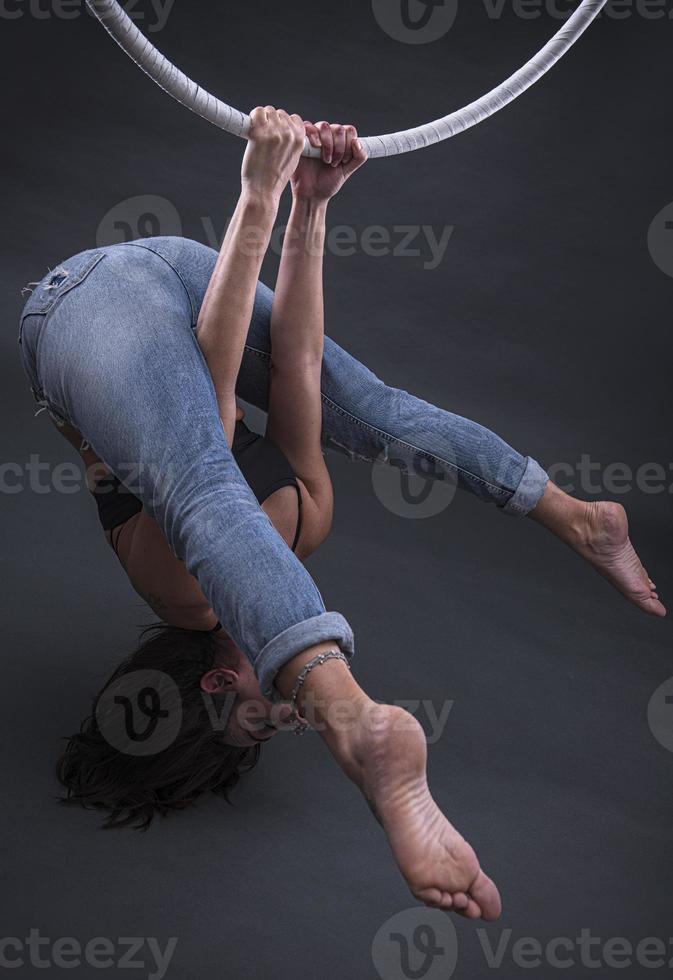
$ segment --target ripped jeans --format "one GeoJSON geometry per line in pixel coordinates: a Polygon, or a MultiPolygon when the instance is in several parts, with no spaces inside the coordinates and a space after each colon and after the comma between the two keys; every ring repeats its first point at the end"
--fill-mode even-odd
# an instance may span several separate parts
{"type": "MultiPolygon", "coordinates": [[[[163,237],[89,250],[65,261],[37,284],[22,313],[18,341],[21,361],[35,398],[58,422],[73,424],[106,464],[125,483],[135,474],[134,490],[161,527],[172,550],[194,576],[229,636],[251,661],[265,696],[273,695],[273,679],[281,666],[302,650],[322,641],[333,641],[349,656],[355,651],[352,630],[340,612],[328,612],[311,576],[277,533],[236,466],[220,422],[214,386],[194,333],[201,306],[218,254],[206,246],[183,238],[163,237]]],[[[517,517],[529,513],[543,495],[549,477],[534,459],[520,455],[488,429],[388,385],[326,336],[322,371],[323,445],[372,462],[390,462],[404,471],[455,484],[517,517]]],[[[266,411],[268,403],[272,291],[259,283],[236,391],[246,401],[266,411]]]]}

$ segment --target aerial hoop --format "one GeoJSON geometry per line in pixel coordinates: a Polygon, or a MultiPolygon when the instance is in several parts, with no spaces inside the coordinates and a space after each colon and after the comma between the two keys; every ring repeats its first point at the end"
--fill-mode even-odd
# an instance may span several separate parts
{"type": "MultiPolygon", "coordinates": [[[[419,149],[450,138],[483,121],[520,96],[544,75],[561,59],[601,12],[608,0],[582,0],[581,4],[548,43],[520,69],[495,88],[470,104],[439,119],[408,130],[377,136],[370,136],[360,139],[371,158],[396,155],[419,149]]],[[[141,32],[115,0],[86,0],[88,7],[124,51],[154,82],[175,99],[208,121],[229,133],[246,139],[250,124],[249,116],[214,97],[189,78],[159,52],[141,32]]],[[[321,151],[310,146],[307,139],[304,155],[319,156],[321,151]]]]}

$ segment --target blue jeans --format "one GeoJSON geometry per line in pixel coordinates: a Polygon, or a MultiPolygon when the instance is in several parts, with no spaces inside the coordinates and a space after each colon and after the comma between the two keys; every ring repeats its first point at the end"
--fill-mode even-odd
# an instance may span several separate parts
{"type": "MultiPolygon", "coordinates": [[[[354,649],[353,632],[343,615],[328,611],[311,576],[277,533],[237,468],[221,425],[213,383],[194,333],[201,304],[217,258],[216,251],[190,240],[166,237],[86,251],[63,262],[37,285],[22,312],[18,341],[21,359],[34,396],[58,424],[66,421],[78,429],[109,468],[140,497],[145,508],[159,523],[172,551],[195,577],[227,633],[251,661],[263,692],[270,697],[276,671],[296,654],[321,641],[333,641],[350,656],[354,649]]],[[[533,459],[521,456],[487,428],[438,408],[402,390],[388,386],[326,336],[322,377],[323,445],[366,460],[388,462],[429,479],[450,480],[513,515],[526,515],[543,495],[548,476],[533,459]]],[[[269,384],[271,291],[259,283],[237,388],[240,398],[266,410],[269,384]]]]}

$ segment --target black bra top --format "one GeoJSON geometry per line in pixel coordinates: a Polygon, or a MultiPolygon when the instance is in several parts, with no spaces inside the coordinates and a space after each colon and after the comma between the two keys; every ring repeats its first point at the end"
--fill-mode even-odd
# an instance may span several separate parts
{"type": "MultiPolygon", "coordinates": [[[[301,494],[299,485],[287,459],[283,453],[275,444],[251,431],[241,421],[237,421],[232,451],[239,468],[260,504],[277,490],[285,486],[295,486],[298,498],[298,519],[292,549],[295,550],[301,530],[301,494]]],[[[100,522],[104,530],[112,531],[142,509],[143,504],[115,475],[109,474],[98,481],[93,492],[97,505],[100,522]]],[[[113,533],[112,544],[116,553],[116,546],[113,533]]]]}

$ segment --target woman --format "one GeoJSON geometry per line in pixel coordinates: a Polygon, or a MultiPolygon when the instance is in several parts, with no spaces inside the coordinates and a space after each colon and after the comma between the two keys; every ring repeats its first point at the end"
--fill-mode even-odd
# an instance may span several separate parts
{"type": "Polygon", "coordinates": [[[498,890],[481,869],[473,850],[436,807],[426,783],[426,744],[420,725],[404,710],[375,703],[356,685],[348,661],[353,652],[353,633],[344,617],[327,609],[301,561],[325,539],[332,519],[332,491],[321,448],[333,446],[363,459],[394,458],[406,468],[451,479],[510,514],[529,515],[574,548],[630,599],[655,616],[666,613],[629,542],[624,511],[611,503],[586,505],[563,494],[534,460],[521,456],[490,431],[384,384],[323,334],[322,263],[327,202],[366,159],[354,128],[309,123],[269,106],[255,110],[243,163],[241,195],[220,253],[181,239],[153,239],[81,253],[44,278],[25,305],[19,336],[21,357],[35,397],[83,457],[110,543],[134,586],[163,621],[111,677],[78,735],[72,738],[58,768],[70,801],[112,811],[106,826],[149,825],[154,815],[185,807],[207,790],[225,793],[255,760],[261,743],[303,715],[317,728],[340,766],[358,786],[387,834],[395,859],[413,894],[426,904],[489,920],[501,914],[498,890]],[[291,182],[293,204],[274,298],[257,280],[283,190],[291,182]],[[153,752],[138,749],[146,735],[126,725],[123,748],[111,733],[121,714],[128,720],[136,708],[149,719],[147,733],[161,726],[171,713],[162,699],[167,677],[181,711],[179,728],[153,752]],[[269,412],[265,441],[244,429],[235,394],[269,412]],[[305,133],[322,154],[320,161],[300,158],[305,133]],[[121,694],[119,685],[142,676],[143,689],[121,694]],[[229,710],[225,726],[213,723],[224,700],[229,710]],[[159,677],[156,686],[145,682],[148,672],[159,677]]]}

